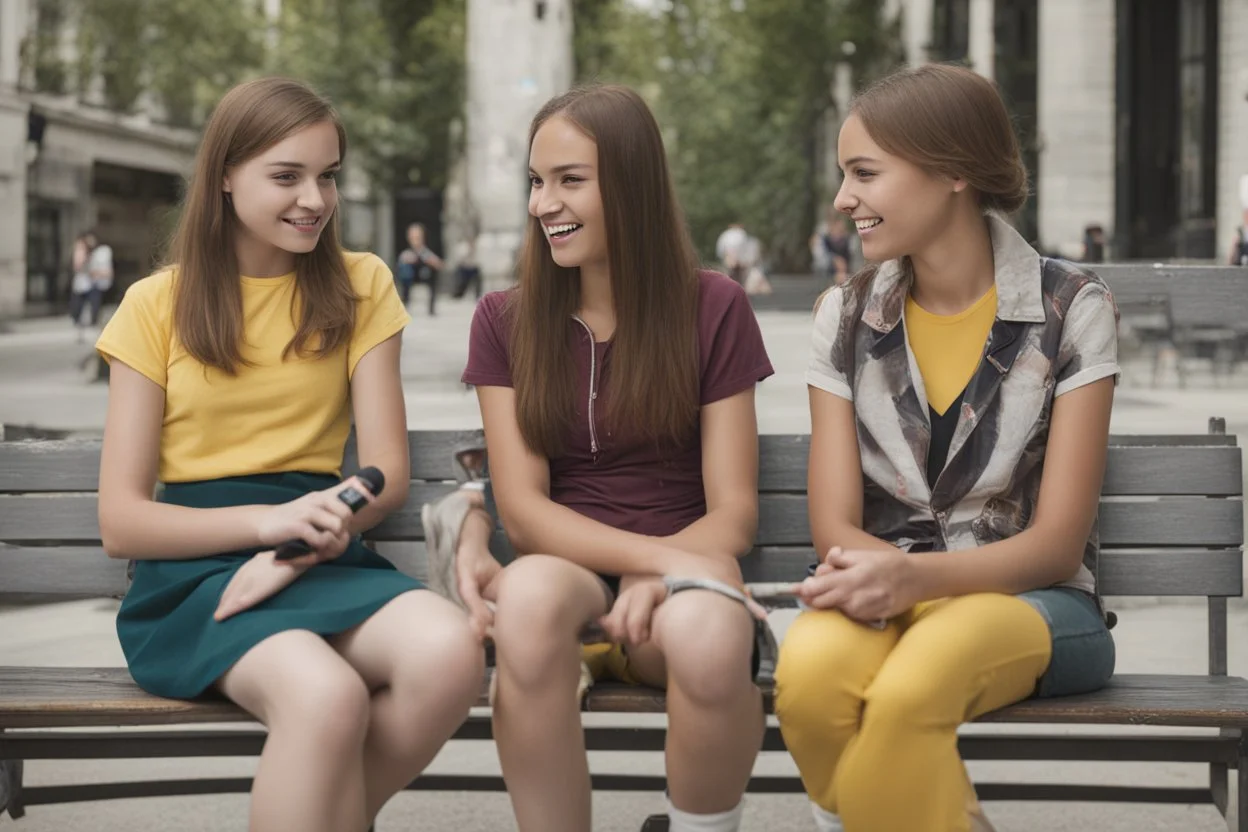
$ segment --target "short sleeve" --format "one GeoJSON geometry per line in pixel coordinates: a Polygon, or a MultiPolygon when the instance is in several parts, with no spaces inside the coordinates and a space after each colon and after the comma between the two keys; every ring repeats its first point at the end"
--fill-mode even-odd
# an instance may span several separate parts
{"type": "Polygon", "coordinates": [[[838,338],[843,316],[844,288],[838,287],[825,294],[816,312],[812,340],[812,349],[806,376],[806,384],[852,401],[853,395],[846,368],[837,366],[833,358],[834,346],[838,338]]]}
{"type": "Polygon", "coordinates": [[[1118,313],[1109,290],[1101,282],[1090,282],[1082,288],[1074,298],[1064,321],[1057,361],[1055,397],[1080,387],[1110,376],[1119,376],[1120,370],[1117,360],[1117,329],[1118,313]]]}
{"type": "MultiPolygon", "coordinates": [[[[710,339],[709,353],[704,361],[701,379],[700,402],[704,406],[729,397],[749,388],[773,374],[774,370],[767,354],[761,331],[748,298],[741,286],[725,277],[720,281],[731,293],[710,339]]],[[[705,284],[702,291],[710,291],[705,284]]]]}
{"type": "Polygon", "coordinates": [[[476,307],[470,329],[468,358],[466,367],[461,378],[464,383],[479,386],[513,387],[506,338],[502,318],[506,303],[505,293],[497,292],[486,295],[476,307]]]}
{"type": "Polygon", "coordinates": [[[350,265],[353,287],[360,299],[357,303],[355,326],[348,349],[348,376],[352,377],[360,360],[372,349],[404,329],[411,319],[397,293],[391,271],[382,260],[374,255],[367,255],[350,265]]]}
{"type": "Polygon", "coordinates": [[[115,360],[126,364],[161,387],[166,388],[170,352],[172,304],[171,275],[162,273],[137,281],[125,293],[120,304],[102,331],[95,345],[101,356],[111,364],[115,360]]]}

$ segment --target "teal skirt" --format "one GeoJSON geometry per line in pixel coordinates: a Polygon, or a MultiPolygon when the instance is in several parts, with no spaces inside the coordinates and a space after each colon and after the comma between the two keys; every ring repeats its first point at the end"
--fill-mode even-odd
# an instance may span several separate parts
{"type": "MultiPolygon", "coordinates": [[[[250,649],[268,637],[287,630],[308,630],[326,637],[356,627],[401,593],[423,588],[422,583],[396,570],[390,562],[366,547],[357,536],[340,558],[310,568],[282,591],[247,610],[218,623],[212,618],[220,599],[237,570],[260,549],[242,550],[188,560],[136,560],[132,583],[117,615],[117,632],[131,675],[142,689],[163,697],[189,699],[203,694],[250,649]]],[[[165,485],[161,502],[196,508],[215,508],[254,504],[277,505],[337,484],[337,478],[322,474],[281,473],[165,485]]]]}

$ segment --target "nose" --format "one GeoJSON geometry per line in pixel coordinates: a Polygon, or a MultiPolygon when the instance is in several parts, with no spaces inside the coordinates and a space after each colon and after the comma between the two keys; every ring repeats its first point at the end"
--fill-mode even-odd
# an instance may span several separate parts
{"type": "Polygon", "coordinates": [[[300,187],[297,202],[298,206],[303,209],[317,213],[322,212],[326,205],[326,199],[322,191],[319,179],[313,177],[300,187]]]}
{"type": "Polygon", "coordinates": [[[835,198],[833,204],[837,211],[848,214],[852,212],[853,208],[857,205],[858,201],[851,191],[851,183],[849,177],[845,177],[842,181],[835,198]]]}
{"type": "Polygon", "coordinates": [[[543,188],[533,187],[530,192],[529,207],[530,215],[537,218],[555,213],[562,209],[562,202],[551,188],[543,188]]]}

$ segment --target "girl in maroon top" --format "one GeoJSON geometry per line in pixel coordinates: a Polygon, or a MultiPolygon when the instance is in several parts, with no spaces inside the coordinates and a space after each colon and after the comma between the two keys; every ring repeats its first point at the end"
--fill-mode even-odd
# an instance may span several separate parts
{"type": "Polygon", "coordinates": [[[482,629],[492,622],[482,597],[496,602],[492,623],[498,658],[493,734],[521,832],[582,832],[590,828],[590,782],[576,694],[579,668],[578,631],[594,620],[627,649],[628,677],[667,690],[669,729],[666,756],[673,832],[733,832],[739,828],[742,798],[765,726],[760,695],[751,678],[754,623],[743,605],[711,591],[687,591],[668,597],[662,577],[702,577],[742,586],[737,559],[752,547],[757,521],[757,432],[753,387],[773,372],[744,290],[724,275],[700,270],[671,186],[658,125],[640,96],[625,87],[577,89],[549,102],[535,118],[530,133],[530,219],[517,288],[483,297],[473,321],[465,381],[477,386],[499,515],[520,557],[504,569],[487,552],[488,522],[465,523],[458,552],[460,590],[482,629]]]}

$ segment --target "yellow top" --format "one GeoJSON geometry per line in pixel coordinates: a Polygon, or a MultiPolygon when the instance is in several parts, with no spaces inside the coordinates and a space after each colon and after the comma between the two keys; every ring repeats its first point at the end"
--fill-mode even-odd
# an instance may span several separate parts
{"type": "Polygon", "coordinates": [[[323,359],[281,355],[295,333],[296,274],[270,278],[241,277],[244,318],[243,358],[249,362],[234,377],[200,363],[185,351],[172,332],[174,269],[164,270],[132,284],[95,346],[107,360],[123,362],[163,388],[166,394],[161,436],[159,477],[162,482],[183,482],[253,474],[298,471],[339,474],[350,425],[349,381],[361,357],[374,347],[404,329],[410,319],[397,294],[389,268],[374,254],[346,252],[345,257],[357,302],[354,332],[348,344],[323,359]]]}
{"type": "Polygon", "coordinates": [[[943,414],[965,389],[980,362],[997,310],[997,293],[995,284],[984,296],[964,311],[953,315],[937,315],[924,310],[908,295],[905,308],[905,328],[908,341],[919,368],[929,405],[939,414],[943,414]]]}

